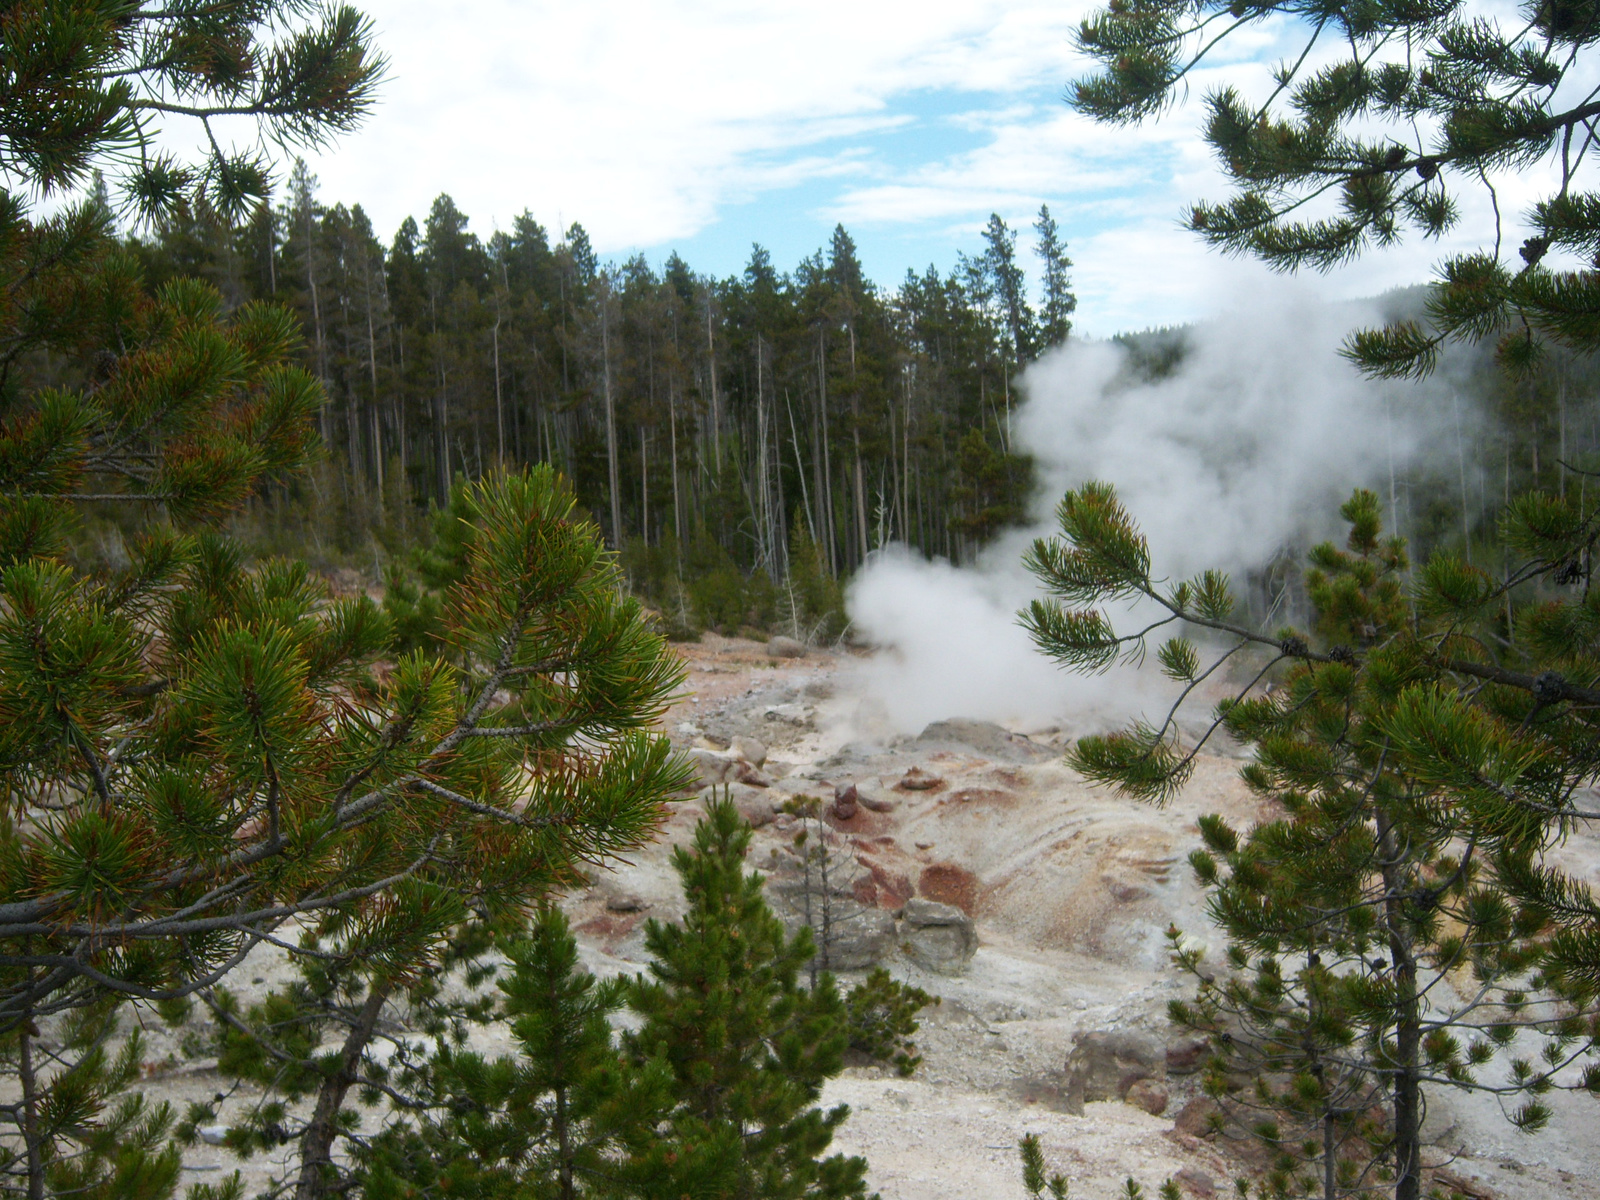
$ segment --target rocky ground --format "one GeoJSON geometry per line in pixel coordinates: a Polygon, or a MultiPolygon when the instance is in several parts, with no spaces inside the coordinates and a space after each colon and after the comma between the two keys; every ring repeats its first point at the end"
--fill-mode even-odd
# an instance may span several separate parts
{"type": "MultiPolygon", "coordinates": [[[[863,734],[849,686],[849,658],[813,651],[794,657],[774,656],[764,644],[711,637],[686,649],[692,689],[665,722],[675,741],[697,757],[706,784],[726,788],[757,828],[752,863],[768,871],[776,906],[792,913],[797,884],[792,844],[797,818],[781,810],[790,796],[822,798],[836,862],[837,963],[859,971],[876,962],[943,999],[926,1014],[918,1040],[925,1061],[910,1080],[876,1068],[851,1068],[828,1088],[826,1100],[852,1106],[838,1148],[868,1157],[871,1182],[885,1200],[1001,1200],[1022,1196],[1016,1144],[1032,1131],[1082,1200],[1110,1199],[1129,1175],[1153,1188],[1169,1176],[1195,1197],[1229,1194],[1242,1164],[1207,1134],[1195,1099],[1194,1054],[1165,1020],[1166,1003],[1186,987],[1168,964],[1164,930],[1173,923],[1201,941],[1209,930],[1184,857],[1198,841],[1196,817],[1215,811],[1244,826],[1261,815],[1228,757],[1205,757],[1181,796],[1162,810],[1128,803],[1087,785],[1060,762],[1064,734],[1048,725],[1013,731],[951,717],[913,738],[863,734]]],[[[1600,1197],[1600,1106],[1584,1097],[1556,1096],[1557,1117],[1548,1132],[1528,1138],[1508,1129],[1491,1103],[1436,1102],[1429,1121],[1429,1158],[1476,1197],[1600,1197]]],[[[642,926],[646,917],[670,918],[681,910],[669,847],[686,839],[701,809],[698,796],[678,805],[659,842],[566,900],[592,971],[633,972],[643,963],[642,926]]],[[[150,1091],[179,1101],[212,1094],[219,1082],[202,1059],[151,1072],[150,1091]]],[[[197,1181],[232,1163],[221,1149],[200,1145],[185,1159],[197,1181]]],[[[263,959],[246,990],[264,988],[281,968],[263,959]]],[[[224,1105],[222,1117],[252,1098],[241,1092],[224,1105]]]]}

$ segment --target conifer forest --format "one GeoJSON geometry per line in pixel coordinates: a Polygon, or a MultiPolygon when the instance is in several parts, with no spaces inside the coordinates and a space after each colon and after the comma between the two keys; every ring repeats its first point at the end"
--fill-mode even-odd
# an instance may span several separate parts
{"type": "MultiPolygon", "coordinates": [[[[917,183],[889,193],[909,210],[953,170],[965,214],[946,258],[874,280],[845,222],[796,262],[754,244],[735,272],[661,252],[617,254],[616,210],[555,226],[464,211],[470,172],[427,180],[432,203],[388,229],[316,177],[399,89],[423,146],[425,82],[369,15],[332,0],[0,0],[0,1200],[1215,1200],[1600,1200],[1600,224],[1597,0],[1531,0],[1493,12],[1455,0],[1115,0],[1066,26],[1050,13],[927,14],[928,46],[863,19],[907,74],[875,67],[859,136],[993,141],[892,172],[862,147],[783,168],[917,183]],[[1039,29],[1061,32],[1049,104],[1075,123],[1003,188],[998,128],[1038,114],[1004,56],[1056,54],[1039,29]],[[1084,336],[1133,285],[1140,315],[1192,283],[1190,319],[1084,336]],[[1396,288],[1355,272],[1421,246],[1433,257],[1396,288]],[[965,104],[976,93],[1030,101],[931,117],[889,103],[965,104]],[[1223,255],[1257,272],[1223,304],[1223,255]],[[1041,185],[1050,152],[1083,178],[1041,185]],[[1153,199],[1176,223],[1138,225],[1153,199]]],[[[469,2],[446,30],[418,5],[382,13],[398,45],[438,39],[450,94],[481,95],[443,48],[481,16],[469,2]]],[[[592,106],[636,80],[594,48],[574,52],[592,106]]],[[[672,19],[737,41],[762,25],[759,3],[737,18],[683,7],[672,19]]],[[[506,8],[521,32],[554,28],[552,5],[506,8]]]]}
{"type": "Polygon", "coordinates": [[[323,203],[304,168],[291,175],[283,197],[234,226],[187,205],[127,240],[151,286],[182,276],[210,281],[230,308],[261,299],[285,303],[307,331],[302,364],[323,382],[328,399],[317,416],[324,463],[314,478],[275,498],[269,526],[348,562],[386,558],[425,537],[428,508],[448,506],[451,485],[504,465],[554,463],[623,557],[633,585],[688,626],[766,628],[779,622],[778,589],[799,553],[810,623],[838,618],[826,584],[847,577],[871,551],[897,541],[959,562],[1022,515],[1032,481],[1027,456],[1012,448],[1013,380],[1031,360],[1069,335],[1074,305],[1067,248],[1047,206],[1024,241],[996,215],[984,231],[982,252],[907,275],[892,291],[864,277],[850,233],[837,227],[829,245],[785,271],[757,244],[741,276],[715,280],[672,254],[658,271],[642,258],[600,262],[581,224],[550,232],[527,214],[483,238],[447,194],[389,236],[374,230],[359,203],[323,203]]]}

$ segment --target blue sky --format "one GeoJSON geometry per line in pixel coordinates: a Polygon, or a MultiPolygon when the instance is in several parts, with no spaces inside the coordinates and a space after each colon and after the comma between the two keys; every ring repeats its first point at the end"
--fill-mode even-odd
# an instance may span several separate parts
{"type": "MultiPolygon", "coordinates": [[[[1031,221],[1041,203],[1049,203],[1075,258],[1080,330],[1095,335],[1197,318],[1261,285],[1262,269],[1212,255],[1177,225],[1185,201],[1225,191],[1197,135],[1198,103],[1182,105],[1156,124],[1131,129],[1099,127],[1069,111],[1061,99],[1070,80],[1085,69],[1070,40],[1088,1],[978,0],[814,0],[803,6],[731,0],[474,0],[448,7],[431,0],[368,0],[392,75],[369,125],[313,161],[324,201],[362,202],[383,232],[448,190],[482,235],[526,208],[550,227],[581,220],[604,257],[643,253],[657,264],[676,248],[697,270],[723,275],[740,271],[758,239],[783,270],[824,244],[837,221],[852,231],[871,277],[892,287],[909,267],[950,269],[959,251],[976,252],[988,213],[998,211],[1031,242],[1031,221]]],[[[1308,286],[1330,296],[1364,295],[1424,277],[1442,248],[1425,244],[1372,258],[1308,286]]],[[[1272,28],[1239,39],[1195,81],[1195,96],[1224,81],[1255,92],[1286,46],[1272,28]]]]}

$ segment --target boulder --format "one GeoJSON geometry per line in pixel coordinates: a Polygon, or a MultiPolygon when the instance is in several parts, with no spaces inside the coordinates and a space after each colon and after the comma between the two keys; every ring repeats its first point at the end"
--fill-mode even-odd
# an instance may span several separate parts
{"type": "Polygon", "coordinates": [[[895,786],[896,790],[907,791],[926,791],[942,789],[945,785],[945,781],[942,777],[925,771],[917,766],[912,766],[895,786]]]}
{"type": "Polygon", "coordinates": [[[1209,1054],[1209,1043],[1204,1039],[1195,1038],[1180,1041],[1168,1046],[1165,1053],[1165,1062],[1166,1070],[1169,1075],[1185,1075],[1197,1073],[1203,1066],[1209,1054]]]}
{"type": "Polygon", "coordinates": [[[972,720],[957,719],[934,722],[925,727],[915,741],[923,745],[954,747],[974,751],[986,758],[1019,763],[1032,761],[1049,753],[1045,748],[1037,746],[1026,738],[1012,734],[992,723],[972,720]]]}
{"type": "Polygon", "coordinates": [[[858,810],[859,793],[854,783],[836,785],[832,813],[835,818],[842,821],[854,818],[858,810]]]}
{"type": "Polygon", "coordinates": [[[720,784],[727,779],[734,760],[718,752],[697,747],[687,750],[686,756],[695,768],[697,776],[697,788],[703,788],[720,784]]]}
{"type": "Polygon", "coordinates": [[[854,894],[848,871],[842,871],[832,880],[825,896],[818,877],[813,875],[809,891],[804,880],[796,875],[792,864],[784,864],[767,877],[766,888],[772,908],[791,934],[809,925],[814,941],[820,948],[826,936],[827,946],[826,964],[829,970],[863,970],[878,965],[891,953],[895,943],[895,922],[890,912],[861,903],[854,894]]]}
{"type": "Polygon", "coordinates": [[[1216,1195],[1216,1185],[1212,1176],[1201,1169],[1190,1167],[1184,1167],[1175,1172],[1172,1178],[1187,1195],[1195,1197],[1199,1200],[1209,1200],[1216,1195]]]}
{"type": "Polygon", "coordinates": [[[730,789],[732,801],[740,816],[754,828],[758,829],[772,823],[777,813],[777,807],[766,791],[746,785],[736,784],[730,789]]]}
{"type": "Polygon", "coordinates": [[[938,974],[955,975],[963,973],[975,954],[978,944],[976,929],[970,917],[956,907],[919,898],[908,901],[901,914],[900,937],[901,948],[909,958],[923,968],[938,974]]]}
{"type": "Polygon", "coordinates": [[[731,743],[731,750],[740,759],[758,768],[764,765],[767,755],[767,747],[762,743],[754,738],[743,736],[735,736],[731,743]]]}
{"type": "Polygon", "coordinates": [[[1216,1131],[1223,1115],[1220,1105],[1209,1097],[1201,1096],[1189,1101],[1179,1111],[1174,1119],[1174,1127],[1177,1132],[1199,1138],[1211,1137],[1216,1131]]]}
{"type": "Polygon", "coordinates": [[[797,658],[806,656],[808,652],[806,645],[802,642],[790,637],[779,635],[771,638],[767,645],[767,653],[771,656],[777,658],[797,658]]]}
{"type": "Polygon", "coordinates": [[[741,759],[735,759],[731,764],[726,777],[733,781],[750,786],[764,789],[771,787],[771,780],[750,763],[741,759]]]}
{"type": "Polygon", "coordinates": [[[1065,1095],[1068,1111],[1081,1115],[1084,1103],[1126,1099],[1133,1085],[1142,1080],[1162,1081],[1165,1077],[1165,1045],[1154,1036],[1136,1031],[1111,1031],[1074,1034],[1074,1047],[1066,1062],[1065,1095]]]}
{"type": "Polygon", "coordinates": [[[1123,1098],[1128,1103],[1143,1110],[1153,1116],[1158,1116],[1165,1111],[1169,1101],[1169,1094],[1165,1084],[1153,1079],[1139,1079],[1131,1083],[1123,1098]]]}
{"type": "Polygon", "coordinates": [[[881,813],[892,812],[896,807],[894,799],[875,781],[857,782],[858,799],[861,806],[871,811],[881,813]]]}
{"type": "MultiPolygon", "coordinates": [[[[827,963],[829,970],[863,970],[879,965],[892,949],[895,941],[895,923],[891,914],[881,909],[848,905],[834,917],[829,929],[827,963]]],[[[822,938],[821,930],[814,930],[814,936],[820,944],[822,938]]]]}
{"type": "Polygon", "coordinates": [[[794,703],[782,703],[766,706],[763,710],[763,718],[768,721],[785,724],[798,728],[811,728],[813,712],[807,707],[794,703]]]}
{"type": "Polygon", "coordinates": [[[606,901],[606,907],[608,911],[616,913],[632,913],[642,911],[649,906],[638,895],[631,893],[620,893],[609,896],[606,901]]]}

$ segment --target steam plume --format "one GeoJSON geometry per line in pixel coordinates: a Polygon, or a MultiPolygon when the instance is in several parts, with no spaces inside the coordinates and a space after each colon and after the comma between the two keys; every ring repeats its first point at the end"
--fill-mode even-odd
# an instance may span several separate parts
{"type": "Polygon", "coordinates": [[[968,716],[1018,726],[1093,713],[1111,721],[1145,706],[1128,672],[1091,680],[1064,673],[1038,655],[1015,622],[1015,611],[1038,591],[1019,561],[1030,539],[1053,529],[1053,509],[1063,492],[1093,478],[1110,482],[1147,534],[1156,571],[1178,577],[1212,566],[1238,574],[1263,566],[1286,547],[1299,548],[1338,531],[1337,507],[1354,486],[1372,486],[1388,499],[1391,479],[1431,456],[1454,463],[1458,435],[1447,383],[1377,384],[1364,379],[1337,352],[1349,330],[1383,321],[1375,306],[1325,303],[1286,284],[1193,329],[1179,370],[1156,383],[1129,380],[1126,351],[1114,343],[1072,342],[1032,365],[1019,382],[1026,398],[1015,419],[1016,448],[1034,455],[1041,484],[1030,529],[1005,534],[971,567],[958,569],[899,551],[882,555],[859,574],[847,597],[854,626],[883,651],[861,668],[858,683],[867,707],[897,731],[914,732],[933,719],[968,716]]]}

